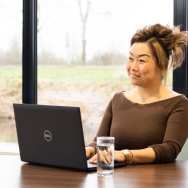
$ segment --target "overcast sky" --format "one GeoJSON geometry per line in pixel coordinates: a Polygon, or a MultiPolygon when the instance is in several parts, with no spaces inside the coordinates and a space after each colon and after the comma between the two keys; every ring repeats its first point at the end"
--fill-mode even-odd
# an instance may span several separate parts
{"type": "MultiPolygon", "coordinates": [[[[87,59],[91,58],[93,55],[107,51],[115,51],[124,53],[124,52],[128,51],[130,38],[135,31],[145,25],[157,23],[172,25],[173,23],[173,0],[130,0],[132,1],[124,0],[91,0],[90,10],[88,20],[86,37],[87,41],[87,59]]],[[[50,51],[57,56],[72,56],[80,54],[81,44],[81,25],[78,5],[76,0],[38,0],[39,33],[38,36],[38,47],[39,53],[44,50],[50,51]]],[[[7,50],[14,41],[20,41],[21,45],[22,25],[22,0],[0,0],[0,22],[1,26],[0,33],[0,50],[7,50]]],[[[85,0],[82,0],[83,11],[85,7],[84,4],[85,0]]]]}

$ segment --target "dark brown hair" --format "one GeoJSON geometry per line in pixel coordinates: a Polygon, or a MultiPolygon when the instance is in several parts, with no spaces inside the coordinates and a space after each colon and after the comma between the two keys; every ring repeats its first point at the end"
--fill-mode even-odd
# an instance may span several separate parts
{"type": "Polygon", "coordinates": [[[180,31],[179,27],[175,27],[171,29],[170,27],[161,25],[162,24],[157,24],[153,25],[147,26],[142,29],[138,30],[133,36],[131,40],[131,45],[132,45],[137,42],[147,42],[156,61],[157,66],[163,71],[166,72],[169,67],[173,67],[174,69],[180,66],[181,66],[185,56],[185,45],[187,45],[188,41],[188,33],[185,31],[180,31]]]}

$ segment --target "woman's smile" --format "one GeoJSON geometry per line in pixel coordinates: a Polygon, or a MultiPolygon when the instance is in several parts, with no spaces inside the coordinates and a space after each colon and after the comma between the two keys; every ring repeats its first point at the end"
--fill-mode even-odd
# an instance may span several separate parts
{"type": "Polygon", "coordinates": [[[140,75],[132,73],[130,73],[130,77],[133,79],[137,79],[140,78],[140,75]]]}

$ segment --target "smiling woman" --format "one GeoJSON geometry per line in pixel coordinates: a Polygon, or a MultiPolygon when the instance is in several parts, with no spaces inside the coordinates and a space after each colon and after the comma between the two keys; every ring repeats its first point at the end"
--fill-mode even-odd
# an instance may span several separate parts
{"type": "Polygon", "coordinates": [[[96,139],[97,136],[110,136],[115,137],[116,144],[115,145],[115,160],[129,164],[146,163],[161,163],[172,162],[176,159],[182,148],[188,136],[188,116],[188,100],[185,96],[170,89],[164,85],[162,81],[170,65],[175,68],[182,64],[184,59],[185,47],[188,43],[188,33],[159,24],[154,24],[139,30],[133,35],[131,42],[130,55],[127,66],[127,71],[133,87],[130,91],[116,93],[110,101],[103,117],[101,124],[94,140],[86,149],[88,157],[92,157],[90,160],[91,163],[96,163],[96,153],[95,155],[96,139]]]}
{"type": "Polygon", "coordinates": [[[158,85],[158,82],[161,82],[162,78],[161,72],[159,68],[157,67],[150,49],[147,43],[136,43],[134,44],[133,44],[130,51],[130,55],[127,66],[128,75],[129,75],[131,82],[134,85],[138,85],[147,87],[150,85],[154,85],[154,86],[158,85]]]}

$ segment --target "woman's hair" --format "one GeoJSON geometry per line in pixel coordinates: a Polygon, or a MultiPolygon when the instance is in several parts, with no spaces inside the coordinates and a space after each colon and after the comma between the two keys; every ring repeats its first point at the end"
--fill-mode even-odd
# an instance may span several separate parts
{"type": "Polygon", "coordinates": [[[185,45],[187,45],[188,41],[188,33],[185,31],[180,31],[179,27],[175,27],[171,29],[170,27],[161,25],[162,24],[154,24],[156,25],[147,26],[142,29],[137,31],[133,36],[131,40],[131,45],[132,45],[137,42],[147,42],[156,61],[157,66],[165,73],[167,72],[167,69],[171,67],[175,69],[181,65],[184,59],[185,55],[185,45]]]}

